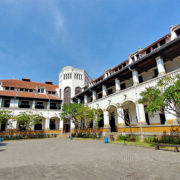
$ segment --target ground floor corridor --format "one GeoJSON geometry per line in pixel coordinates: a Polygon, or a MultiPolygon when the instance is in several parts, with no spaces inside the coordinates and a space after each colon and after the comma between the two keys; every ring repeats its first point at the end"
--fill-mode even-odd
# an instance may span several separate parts
{"type": "Polygon", "coordinates": [[[0,143],[0,157],[1,161],[0,166],[0,179],[3,180],[45,180],[53,180],[57,179],[68,180],[89,180],[94,179],[101,180],[107,180],[111,179],[115,180],[126,179],[144,179],[150,180],[161,179],[168,179],[178,180],[180,176],[179,168],[180,170],[180,157],[178,153],[163,151],[156,151],[153,149],[123,145],[115,144],[104,144],[102,140],[79,140],[59,139],[54,139],[25,140],[15,141],[9,141],[0,143]]]}

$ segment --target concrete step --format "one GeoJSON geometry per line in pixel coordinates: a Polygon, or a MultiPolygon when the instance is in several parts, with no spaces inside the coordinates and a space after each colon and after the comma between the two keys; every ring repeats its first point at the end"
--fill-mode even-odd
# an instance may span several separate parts
{"type": "Polygon", "coordinates": [[[60,138],[65,139],[69,138],[70,135],[71,137],[71,133],[61,133],[63,134],[58,134],[57,138],[60,138]]]}

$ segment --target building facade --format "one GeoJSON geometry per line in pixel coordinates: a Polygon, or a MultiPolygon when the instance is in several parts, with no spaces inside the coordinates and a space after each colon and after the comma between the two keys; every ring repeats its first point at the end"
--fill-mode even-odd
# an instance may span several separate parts
{"type": "MultiPolygon", "coordinates": [[[[180,132],[180,126],[178,123],[178,117],[171,114],[157,112],[153,117],[144,111],[145,105],[137,103],[140,97],[140,93],[150,86],[155,86],[159,79],[167,75],[173,76],[180,72],[180,25],[170,27],[170,33],[164,36],[147,47],[143,49],[139,48],[135,53],[129,55],[128,59],[124,61],[116,67],[106,70],[103,75],[94,80],[90,78],[86,71],[68,66],[64,67],[59,74],[59,81],[58,85],[55,85],[51,82],[39,83],[30,81],[30,79],[14,80],[0,80],[0,109],[11,110],[14,116],[19,114],[20,112],[31,111],[39,114],[43,117],[42,125],[36,125],[31,129],[34,131],[39,131],[59,133],[66,132],[73,132],[75,126],[69,121],[71,120],[61,121],[60,118],[61,108],[64,103],[69,103],[73,101],[77,103],[82,103],[90,107],[98,109],[101,114],[102,120],[98,123],[98,128],[82,129],[79,131],[83,132],[88,131],[93,132],[97,131],[106,132],[124,132],[129,133],[130,129],[135,133],[155,134],[170,133],[174,131],[180,132]]],[[[18,129],[18,125],[15,120],[9,120],[8,125],[0,124],[0,135],[10,129],[18,129]]]]}
{"type": "Polygon", "coordinates": [[[166,112],[162,113],[157,111],[154,116],[152,116],[144,111],[145,105],[137,103],[139,98],[141,98],[140,93],[148,87],[153,86],[163,77],[167,75],[174,76],[178,73],[180,73],[180,25],[170,28],[170,33],[161,38],[144,49],[139,48],[135,53],[129,55],[128,59],[123,62],[114,68],[106,70],[102,76],[92,81],[86,86],[84,87],[84,91],[75,96],[74,101],[84,103],[90,107],[98,109],[102,115],[103,122],[99,123],[98,131],[128,133],[132,130],[134,133],[150,135],[167,133],[168,134],[175,132],[180,132],[180,127],[178,123],[179,117],[166,112]]]}
{"type": "MultiPolygon", "coordinates": [[[[35,114],[39,114],[42,118],[42,124],[32,125],[31,129],[34,133],[42,131],[45,133],[55,133],[70,132],[71,124],[69,120],[63,122],[60,118],[61,108],[64,103],[70,103],[73,96],[81,92],[82,87],[86,86],[89,82],[90,78],[87,73],[83,70],[68,66],[63,68],[59,75],[59,84],[55,86],[52,82],[46,81],[45,83],[31,82],[31,79],[24,78],[21,80],[12,79],[8,80],[0,80],[0,110],[7,110],[12,112],[13,117],[23,112],[31,112],[35,114]]],[[[19,125],[14,119],[10,119],[7,124],[0,123],[0,135],[6,134],[10,130],[19,130],[19,125]]]]}

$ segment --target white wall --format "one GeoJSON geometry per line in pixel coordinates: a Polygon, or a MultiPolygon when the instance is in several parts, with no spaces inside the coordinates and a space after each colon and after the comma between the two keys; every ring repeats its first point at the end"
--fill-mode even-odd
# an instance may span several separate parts
{"type": "MultiPolygon", "coordinates": [[[[87,73],[84,70],[75,68],[70,66],[67,66],[62,69],[62,70],[59,74],[59,92],[61,88],[61,97],[63,100],[64,96],[64,90],[66,87],[70,87],[71,89],[71,97],[74,97],[75,95],[75,89],[76,87],[80,87],[82,88],[84,87],[86,82],[85,83],[85,78],[88,79],[87,77],[88,77],[87,73]],[[71,75],[71,79],[64,79],[64,74],[69,74],[67,73],[71,74],[69,73],[73,74],[71,75]],[[82,79],[77,79],[75,78],[75,74],[79,74],[82,75],[82,79]]],[[[89,79],[90,81],[90,76],[89,79]]]]}

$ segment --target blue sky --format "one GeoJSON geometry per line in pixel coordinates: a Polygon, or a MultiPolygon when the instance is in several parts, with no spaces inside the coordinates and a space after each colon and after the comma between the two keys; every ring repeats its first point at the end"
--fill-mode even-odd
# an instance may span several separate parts
{"type": "Polygon", "coordinates": [[[0,0],[0,62],[1,66],[0,71],[0,79],[10,79],[14,78],[19,79],[23,77],[29,78],[33,81],[43,82],[47,80],[57,83],[58,79],[58,74],[63,67],[67,65],[85,69],[92,78],[96,78],[102,74],[105,69],[115,66],[127,59],[129,54],[135,52],[139,46],[143,48],[169,32],[169,26],[180,24],[180,0],[0,0]]]}

